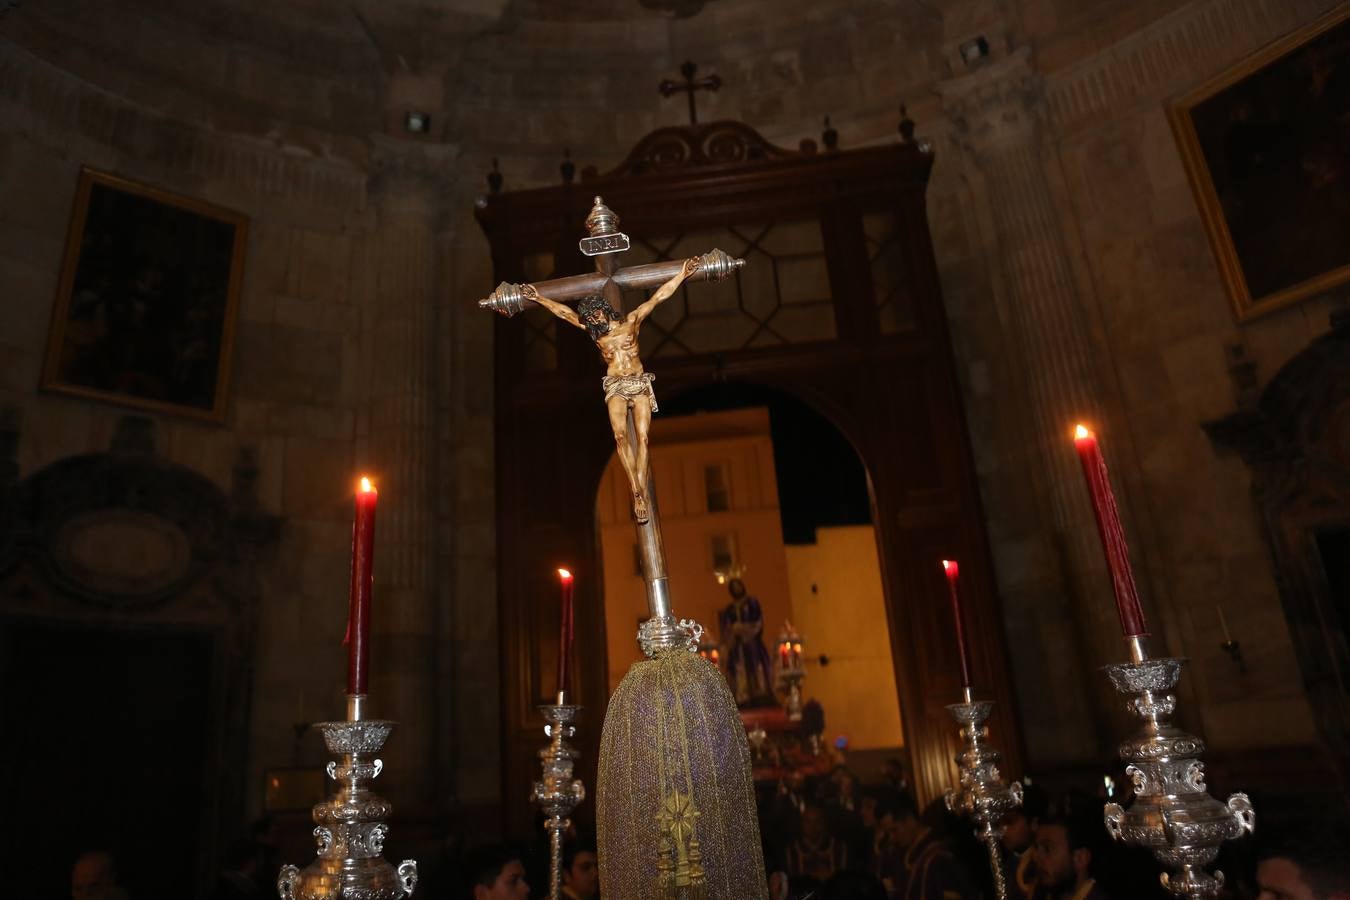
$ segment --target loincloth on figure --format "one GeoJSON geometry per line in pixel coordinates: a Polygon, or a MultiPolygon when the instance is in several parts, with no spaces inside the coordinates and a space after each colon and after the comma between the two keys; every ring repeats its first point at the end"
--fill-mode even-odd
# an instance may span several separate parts
{"type": "Polygon", "coordinates": [[[618,396],[623,397],[631,401],[635,397],[644,395],[649,398],[652,413],[656,413],[659,409],[652,385],[654,374],[647,372],[635,375],[603,376],[602,383],[606,401],[618,396]]]}

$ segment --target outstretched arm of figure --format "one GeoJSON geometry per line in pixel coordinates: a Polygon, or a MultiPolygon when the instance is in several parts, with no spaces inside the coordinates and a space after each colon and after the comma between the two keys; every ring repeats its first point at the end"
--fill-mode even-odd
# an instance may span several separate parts
{"type": "Polygon", "coordinates": [[[652,297],[637,307],[629,316],[630,320],[640,323],[652,313],[658,305],[673,295],[683,282],[700,268],[700,258],[693,257],[685,260],[680,272],[659,287],[652,297]]]}
{"type": "Polygon", "coordinates": [[[539,293],[533,285],[523,285],[522,292],[526,298],[533,301],[550,312],[556,317],[580,329],[585,328],[573,309],[566,305],[546,297],[539,293]]]}

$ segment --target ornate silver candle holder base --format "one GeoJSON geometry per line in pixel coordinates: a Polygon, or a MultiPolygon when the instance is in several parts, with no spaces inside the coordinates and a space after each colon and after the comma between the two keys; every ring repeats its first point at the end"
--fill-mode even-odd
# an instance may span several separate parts
{"type": "Polygon", "coordinates": [[[660,616],[654,615],[640,623],[638,630],[638,643],[646,658],[653,659],[666,649],[683,646],[696,653],[704,633],[702,625],[691,619],[676,619],[672,616],[660,616]]]}
{"type": "Polygon", "coordinates": [[[993,702],[973,702],[967,689],[967,702],[946,706],[947,710],[960,725],[960,733],[966,747],[956,758],[960,773],[960,790],[949,790],[945,796],[946,807],[951,811],[971,818],[977,825],[976,836],[986,845],[997,899],[1007,900],[1007,886],[1002,857],[1001,838],[1004,831],[1001,822],[1008,811],[1022,803],[1022,787],[1020,783],[1004,784],[997,768],[1002,756],[985,744],[989,732],[984,724],[992,713],[993,702]]]}
{"type": "Polygon", "coordinates": [[[542,780],[534,783],[531,800],[538,804],[547,817],[544,826],[550,836],[550,900],[560,900],[562,887],[563,836],[570,825],[569,815],[585,797],[584,784],[578,779],[573,778],[574,762],[578,755],[568,739],[574,736],[575,728],[572,723],[582,707],[560,703],[538,707],[546,721],[545,733],[551,740],[538,754],[541,761],[542,780]]]}
{"type": "MultiPolygon", "coordinates": [[[[392,806],[369,789],[369,784],[383,769],[383,761],[377,757],[393,728],[393,722],[353,718],[348,721],[316,723],[329,752],[341,757],[326,764],[328,776],[339,784],[336,794],[313,808],[318,858],[302,871],[293,865],[282,866],[277,883],[281,900],[401,900],[412,895],[418,879],[417,862],[405,859],[396,868],[381,857],[392,806]]],[[[359,718],[361,702],[349,700],[349,714],[359,718]]]]}
{"type": "Polygon", "coordinates": [[[1184,659],[1147,659],[1140,653],[1138,662],[1104,667],[1116,690],[1130,697],[1126,708],[1144,721],[1143,730],[1120,745],[1119,753],[1134,784],[1135,799],[1128,810],[1113,802],[1105,806],[1105,825],[1114,839],[1150,849],[1158,860],[1172,872],[1161,874],[1161,882],[1174,896],[1195,899],[1216,897],[1223,883],[1222,873],[1208,874],[1203,868],[1213,862],[1222,843],[1254,830],[1255,814],[1247,795],[1235,792],[1223,805],[1208,794],[1203,778],[1203,741],[1170,725],[1177,699],[1172,692],[1180,678],[1184,659]]]}

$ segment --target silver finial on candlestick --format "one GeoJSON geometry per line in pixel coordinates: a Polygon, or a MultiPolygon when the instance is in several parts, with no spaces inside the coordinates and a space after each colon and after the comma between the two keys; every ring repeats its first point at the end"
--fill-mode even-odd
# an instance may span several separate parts
{"type": "Polygon", "coordinates": [[[1135,799],[1128,810],[1113,802],[1105,806],[1105,826],[1114,839],[1149,849],[1170,872],[1161,874],[1162,885],[1176,897],[1198,900],[1216,897],[1223,884],[1223,873],[1208,874],[1203,868],[1213,862],[1222,843],[1254,830],[1255,812],[1246,794],[1236,792],[1222,805],[1208,793],[1203,778],[1203,741],[1171,725],[1176,704],[1175,689],[1185,660],[1169,658],[1149,659],[1141,642],[1131,645],[1132,663],[1110,665],[1104,669],[1117,691],[1130,697],[1126,708],[1144,721],[1140,732],[1120,744],[1119,753],[1134,784],[1135,799]]]}
{"type": "Polygon", "coordinates": [[[547,723],[544,730],[551,742],[538,752],[541,762],[542,780],[534,783],[531,800],[538,804],[547,817],[544,826],[550,836],[550,900],[561,900],[562,878],[563,837],[570,824],[569,816],[585,797],[584,784],[578,779],[573,778],[574,762],[578,755],[568,739],[575,735],[575,727],[572,723],[582,707],[564,704],[565,695],[559,691],[557,704],[538,706],[547,723]]]}
{"type": "Polygon", "coordinates": [[[276,885],[281,900],[401,900],[412,895],[418,879],[417,862],[405,859],[396,868],[381,857],[392,806],[369,789],[369,783],[383,771],[383,761],[377,756],[393,729],[392,721],[364,719],[365,695],[348,695],[348,720],[317,723],[313,726],[321,731],[328,751],[341,757],[326,764],[327,775],[339,784],[335,794],[313,808],[318,858],[302,871],[293,865],[282,866],[276,885]]]}
{"type": "Polygon", "coordinates": [[[1007,900],[1008,895],[1001,850],[1001,838],[1004,832],[1001,822],[1006,813],[1022,803],[1022,787],[1020,783],[1004,784],[997,767],[1002,757],[985,743],[989,733],[984,724],[992,713],[993,703],[989,701],[974,702],[969,687],[964,689],[964,703],[947,705],[947,709],[960,726],[960,734],[966,746],[956,759],[960,772],[960,788],[947,791],[945,798],[946,806],[951,811],[971,818],[977,824],[976,836],[986,845],[997,899],[1007,900]]]}

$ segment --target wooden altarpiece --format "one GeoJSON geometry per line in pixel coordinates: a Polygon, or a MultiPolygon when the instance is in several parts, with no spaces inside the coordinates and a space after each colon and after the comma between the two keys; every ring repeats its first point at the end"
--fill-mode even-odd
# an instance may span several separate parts
{"type": "MultiPolygon", "coordinates": [[[[594,196],[602,195],[634,242],[622,265],[692,256],[716,246],[748,263],[723,285],[694,285],[665,303],[643,329],[643,356],[662,400],[719,382],[760,386],[793,395],[830,420],[856,449],[868,473],[906,743],[920,803],[941,795],[955,781],[956,728],[943,706],[960,700],[953,627],[940,558],[959,558],[978,695],[998,702],[992,728],[1012,774],[1021,774],[1021,745],[991,564],[926,215],[925,192],[934,157],[911,142],[828,154],[780,149],[740,122],[658,129],[638,144],[624,163],[610,173],[585,172],[580,183],[490,195],[477,216],[489,240],[497,280],[526,283],[593,270],[576,246],[594,196]]],[[[596,490],[614,447],[601,396],[599,356],[585,335],[536,309],[495,325],[498,568],[502,663],[504,810],[510,832],[529,833],[529,782],[537,776],[542,721],[534,708],[550,696],[557,643],[556,566],[568,562],[577,572],[575,694],[583,706],[581,775],[592,788],[600,727],[607,696],[602,573],[596,517],[596,490]]]]}

